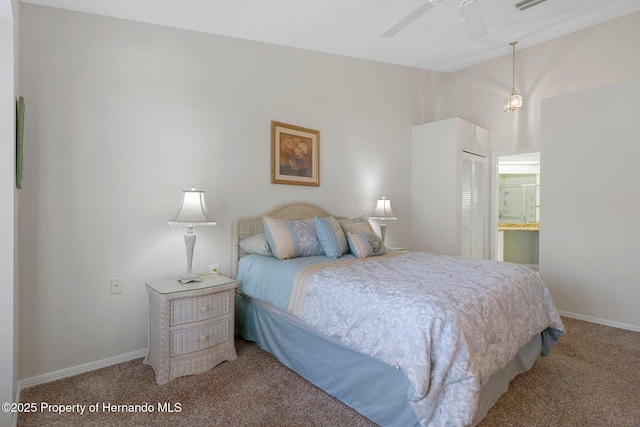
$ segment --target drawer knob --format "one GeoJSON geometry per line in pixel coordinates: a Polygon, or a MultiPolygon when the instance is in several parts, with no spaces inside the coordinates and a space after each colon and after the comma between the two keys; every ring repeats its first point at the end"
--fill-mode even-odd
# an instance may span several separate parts
{"type": "Polygon", "coordinates": [[[201,312],[204,313],[208,311],[209,309],[209,307],[207,306],[202,306],[200,309],[201,312]]]}
{"type": "Polygon", "coordinates": [[[206,335],[202,335],[204,336],[200,336],[200,341],[203,342],[207,341],[208,340],[208,336],[206,335]]]}

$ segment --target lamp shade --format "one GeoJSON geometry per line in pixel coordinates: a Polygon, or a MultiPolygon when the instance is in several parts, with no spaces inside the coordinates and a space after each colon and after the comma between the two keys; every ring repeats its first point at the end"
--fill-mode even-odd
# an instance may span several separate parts
{"type": "Polygon", "coordinates": [[[217,224],[211,217],[207,210],[204,197],[204,191],[196,190],[195,188],[191,188],[191,190],[183,190],[182,200],[180,208],[174,217],[169,220],[168,224],[172,226],[185,226],[189,227],[200,226],[213,226],[217,224]]]}
{"type": "Polygon", "coordinates": [[[370,217],[370,219],[389,220],[395,220],[397,219],[391,208],[390,200],[383,198],[378,200],[374,211],[370,217]]]}

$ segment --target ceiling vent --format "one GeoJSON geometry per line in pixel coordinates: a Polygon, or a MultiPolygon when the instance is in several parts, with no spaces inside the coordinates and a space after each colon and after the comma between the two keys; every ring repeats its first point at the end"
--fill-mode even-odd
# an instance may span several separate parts
{"type": "Polygon", "coordinates": [[[547,0],[524,0],[519,2],[515,5],[519,10],[523,11],[546,1],[547,0]]]}

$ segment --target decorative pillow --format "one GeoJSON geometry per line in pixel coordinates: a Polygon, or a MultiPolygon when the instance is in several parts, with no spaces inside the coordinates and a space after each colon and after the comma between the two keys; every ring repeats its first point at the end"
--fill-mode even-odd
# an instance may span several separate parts
{"type": "Polygon", "coordinates": [[[374,231],[366,216],[362,216],[357,218],[345,220],[341,220],[340,223],[345,234],[345,235],[350,232],[358,234],[363,233],[370,233],[374,234],[374,231]]]}
{"type": "Polygon", "coordinates": [[[314,220],[318,239],[327,257],[334,259],[339,258],[350,250],[343,230],[339,222],[334,217],[323,218],[315,216],[314,220]]]}
{"type": "Polygon", "coordinates": [[[323,249],[317,237],[315,223],[313,219],[290,220],[283,220],[270,217],[264,217],[263,220],[266,237],[272,252],[279,259],[285,259],[324,254],[323,249]]]}
{"type": "Polygon", "coordinates": [[[274,256],[268,244],[265,233],[259,233],[242,240],[238,243],[241,249],[250,254],[257,254],[265,256],[274,256]]]}
{"type": "Polygon", "coordinates": [[[373,233],[357,233],[359,234],[348,232],[347,237],[348,242],[351,252],[358,258],[364,258],[372,256],[382,255],[386,253],[385,248],[380,237],[373,233]]]}

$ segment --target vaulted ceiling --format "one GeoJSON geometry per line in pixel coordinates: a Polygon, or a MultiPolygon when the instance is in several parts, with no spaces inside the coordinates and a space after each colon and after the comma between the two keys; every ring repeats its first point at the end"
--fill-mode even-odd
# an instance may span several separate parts
{"type": "Polygon", "coordinates": [[[519,50],[640,10],[640,0],[314,0],[22,0],[23,2],[238,38],[352,57],[446,72],[456,71],[512,52],[509,43],[517,40],[519,50]]]}

